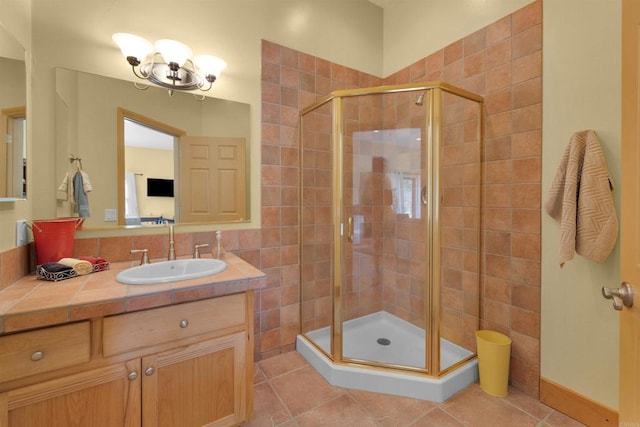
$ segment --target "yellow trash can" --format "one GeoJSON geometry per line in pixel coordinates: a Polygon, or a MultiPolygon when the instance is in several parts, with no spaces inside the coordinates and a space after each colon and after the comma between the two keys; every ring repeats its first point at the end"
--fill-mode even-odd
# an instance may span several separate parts
{"type": "Polygon", "coordinates": [[[476,331],[480,387],[485,392],[496,397],[505,397],[508,393],[509,366],[510,362],[511,339],[505,335],[494,331],[484,330],[476,331]]]}

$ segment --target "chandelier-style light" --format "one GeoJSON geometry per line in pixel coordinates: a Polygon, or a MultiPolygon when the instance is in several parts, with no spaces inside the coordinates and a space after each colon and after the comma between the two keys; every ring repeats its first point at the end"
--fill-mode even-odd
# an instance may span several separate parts
{"type": "Polygon", "coordinates": [[[174,90],[187,91],[197,90],[206,91],[210,90],[214,82],[227,65],[225,61],[217,57],[209,55],[198,55],[191,60],[192,51],[189,47],[180,42],[168,39],[158,40],[153,44],[141,37],[132,34],[122,33],[117,33],[112,36],[114,41],[120,48],[132,68],[133,73],[140,79],[147,80],[168,90],[171,95],[174,90]]]}

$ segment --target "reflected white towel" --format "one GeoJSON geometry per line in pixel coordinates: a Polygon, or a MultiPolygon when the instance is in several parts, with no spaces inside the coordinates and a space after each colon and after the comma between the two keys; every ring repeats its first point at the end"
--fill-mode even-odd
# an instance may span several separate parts
{"type": "Polygon", "coordinates": [[[130,172],[125,172],[125,218],[134,218],[139,219],[139,211],[137,195],[137,190],[136,181],[134,173],[130,172]]]}
{"type": "Polygon", "coordinates": [[[80,171],[82,177],[83,183],[83,191],[86,193],[92,191],[92,186],[89,180],[89,177],[87,173],[83,171],[80,171]]]}
{"type": "Polygon", "coordinates": [[[58,188],[58,192],[57,199],[66,201],[73,202],[72,195],[73,194],[72,181],[69,177],[69,173],[67,172],[58,188]]]}
{"type": "MultiPolygon", "coordinates": [[[[64,200],[73,203],[74,201],[72,196],[73,194],[73,182],[70,178],[69,172],[67,172],[58,188],[57,200],[64,200]]],[[[82,183],[83,191],[85,194],[92,191],[92,186],[90,182],[88,174],[84,171],[80,171],[82,178],[82,183]]]]}

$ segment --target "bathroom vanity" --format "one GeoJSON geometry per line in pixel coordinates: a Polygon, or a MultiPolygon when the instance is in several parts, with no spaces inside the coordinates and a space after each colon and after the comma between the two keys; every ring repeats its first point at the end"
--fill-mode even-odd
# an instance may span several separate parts
{"type": "Polygon", "coordinates": [[[228,270],[213,276],[169,284],[128,286],[115,283],[116,273],[132,264],[112,265],[111,270],[58,282],[44,282],[33,276],[27,277],[0,292],[0,422],[1,426],[49,425],[80,426],[237,426],[250,418],[252,407],[253,357],[253,290],[264,285],[264,274],[232,254],[225,254],[228,270]],[[39,301],[38,307],[28,308],[39,301]],[[60,321],[66,312],[66,321],[60,321]]]}

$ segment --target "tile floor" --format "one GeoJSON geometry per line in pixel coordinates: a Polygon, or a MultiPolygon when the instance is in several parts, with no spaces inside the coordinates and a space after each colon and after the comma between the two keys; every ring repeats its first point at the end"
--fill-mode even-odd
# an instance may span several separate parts
{"type": "Polygon", "coordinates": [[[468,387],[442,404],[394,396],[333,387],[326,382],[297,352],[293,351],[256,363],[254,375],[254,412],[252,421],[243,426],[248,427],[259,426],[303,427],[307,426],[374,427],[435,426],[439,427],[460,426],[518,427],[522,426],[545,427],[575,427],[584,425],[542,404],[537,400],[511,387],[507,398],[495,398],[484,393],[476,383],[468,387]]]}

